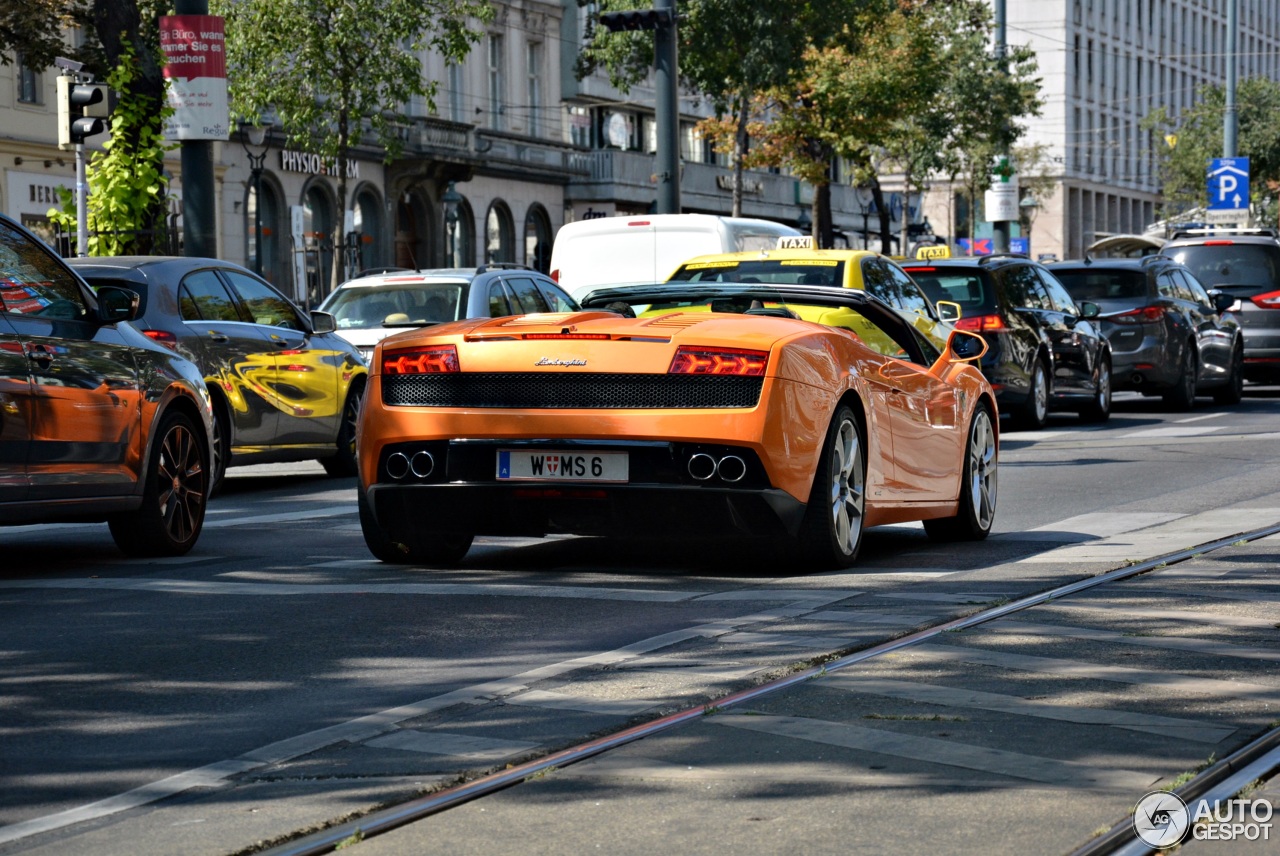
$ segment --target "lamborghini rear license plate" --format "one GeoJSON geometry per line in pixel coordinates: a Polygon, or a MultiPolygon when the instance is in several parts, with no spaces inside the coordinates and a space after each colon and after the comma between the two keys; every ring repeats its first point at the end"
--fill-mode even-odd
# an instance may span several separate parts
{"type": "Polygon", "coordinates": [[[537,450],[498,450],[497,455],[497,480],[526,480],[576,482],[603,482],[626,483],[629,476],[629,461],[627,452],[580,452],[537,450]]]}

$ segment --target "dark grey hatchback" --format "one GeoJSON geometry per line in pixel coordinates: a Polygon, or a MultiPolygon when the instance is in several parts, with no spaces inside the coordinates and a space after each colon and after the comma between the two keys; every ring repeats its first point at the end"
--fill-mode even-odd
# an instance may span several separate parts
{"type": "Polygon", "coordinates": [[[1218,404],[1235,404],[1241,400],[1243,381],[1243,339],[1238,321],[1226,311],[1235,298],[1218,291],[1208,291],[1186,267],[1160,254],[1139,259],[1088,259],[1047,265],[1077,302],[1092,301],[1102,309],[1098,320],[1111,345],[1114,388],[1162,396],[1166,406],[1181,412],[1192,408],[1197,391],[1209,391],[1218,404]]]}
{"type": "Polygon", "coordinates": [[[335,333],[334,316],[321,312],[304,313],[266,281],[239,265],[214,259],[194,257],[98,257],[67,260],[96,290],[106,286],[125,287],[140,294],[141,303],[135,325],[149,338],[192,360],[203,373],[214,412],[215,452],[211,474],[215,489],[229,465],[317,459],[331,475],[355,475],[355,428],[368,371],[355,347],[335,333]]]}

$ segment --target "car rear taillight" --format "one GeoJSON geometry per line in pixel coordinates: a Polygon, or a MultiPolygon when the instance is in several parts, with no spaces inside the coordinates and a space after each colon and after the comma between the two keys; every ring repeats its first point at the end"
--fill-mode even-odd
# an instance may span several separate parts
{"type": "Polygon", "coordinates": [[[1166,310],[1160,306],[1147,306],[1136,309],[1103,317],[1104,320],[1119,324],[1129,324],[1160,323],[1163,319],[1166,310]]]}
{"type": "Polygon", "coordinates": [[[388,375],[422,374],[431,373],[456,373],[461,371],[455,345],[443,345],[427,348],[402,349],[384,352],[382,360],[382,373],[388,375]]]}
{"type": "Polygon", "coordinates": [[[554,282],[559,283],[560,275],[560,269],[553,269],[549,275],[554,282]]]}
{"type": "Polygon", "coordinates": [[[1007,329],[1001,315],[996,314],[963,317],[953,323],[956,329],[978,332],[999,331],[1007,329]]]}
{"type": "Polygon", "coordinates": [[[1251,302],[1263,309],[1280,309],[1280,291],[1276,291],[1268,293],[1256,295],[1250,298],[1251,302]]]}
{"type": "Polygon", "coordinates": [[[1203,242],[1203,246],[1230,246],[1234,244],[1234,242],[1230,240],[1220,240],[1206,240],[1203,242]]]}
{"type": "Polygon", "coordinates": [[[177,337],[171,332],[159,330],[142,330],[143,334],[154,341],[176,351],[177,343],[177,337]]]}
{"type": "Polygon", "coordinates": [[[700,348],[683,346],[678,348],[668,370],[668,374],[688,374],[750,376],[764,376],[768,361],[768,352],[743,349],[721,348],[700,348]]]}

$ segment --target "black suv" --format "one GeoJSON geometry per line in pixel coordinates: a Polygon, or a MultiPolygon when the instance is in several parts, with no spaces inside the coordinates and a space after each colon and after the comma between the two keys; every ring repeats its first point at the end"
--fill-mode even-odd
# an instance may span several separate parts
{"type": "Polygon", "coordinates": [[[1262,383],[1280,383],[1280,243],[1273,229],[1238,230],[1208,229],[1176,233],[1165,245],[1161,253],[1185,265],[1206,288],[1222,291],[1234,298],[1230,310],[1238,320],[1243,333],[1243,367],[1245,380],[1262,383]]]}
{"type": "Polygon", "coordinates": [[[973,258],[950,258],[902,265],[934,302],[950,301],[961,305],[962,317],[954,323],[957,328],[981,333],[990,346],[980,366],[995,390],[1001,413],[1009,415],[1016,427],[1034,430],[1044,427],[1048,410],[1074,410],[1087,420],[1100,422],[1109,419],[1111,408],[1111,348],[1093,319],[1099,315],[1098,305],[1087,302],[1078,305],[1049,270],[1021,254],[999,254],[973,258]]]}
{"type": "Polygon", "coordinates": [[[1162,395],[1166,406],[1183,412],[1193,406],[1197,391],[1209,390],[1218,404],[1235,404],[1241,400],[1243,380],[1243,340],[1237,320],[1225,311],[1235,299],[1219,291],[1208,291],[1185,266],[1158,254],[1139,259],[1125,258],[1058,262],[1048,265],[1075,300],[1095,302],[1101,308],[1100,325],[1110,343],[1113,360],[1113,389],[1135,390],[1148,395],[1162,395]]]}

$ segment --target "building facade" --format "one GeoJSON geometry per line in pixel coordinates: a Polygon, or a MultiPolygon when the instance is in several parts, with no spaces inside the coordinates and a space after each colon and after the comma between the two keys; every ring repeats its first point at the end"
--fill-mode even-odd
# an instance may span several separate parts
{"type": "MultiPolygon", "coordinates": [[[[1025,143],[1043,144],[1047,156],[1036,171],[1053,179],[1054,191],[1024,205],[1023,230],[1028,232],[1031,254],[1080,259],[1090,244],[1109,235],[1141,233],[1158,218],[1161,197],[1156,152],[1169,141],[1140,127],[1143,119],[1159,106],[1178,117],[1196,101],[1199,88],[1207,84],[1225,85],[1227,78],[1227,4],[1221,0],[1058,0],[1054,2],[1006,2],[1007,43],[1029,45],[1037,54],[1044,106],[1041,116],[1028,119],[1025,143]]],[[[1280,3],[1275,0],[1236,0],[1238,12],[1237,72],[1239,80],[1260,76],[1280,81],[1280,3]]],[[[934,223],[954,221],[954,194],[935,183],[925,208],[934,223]]]]}

